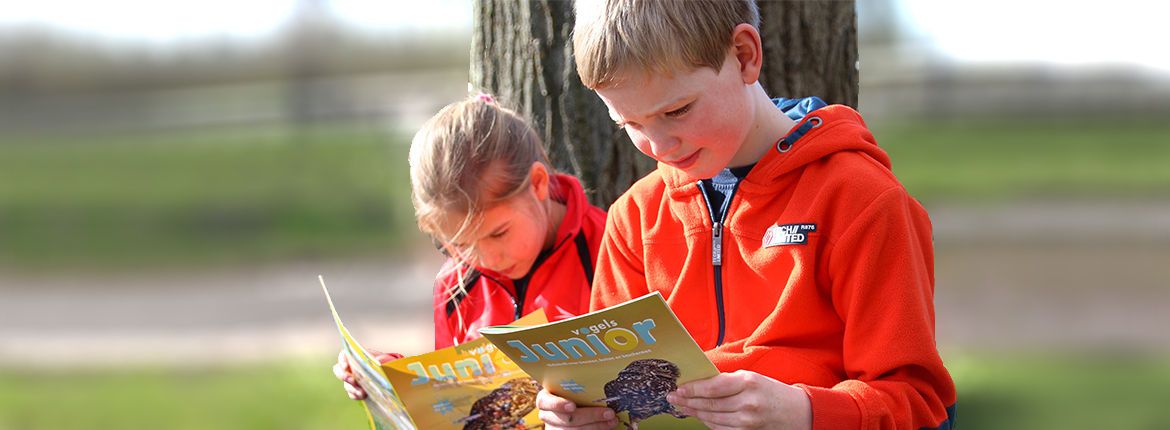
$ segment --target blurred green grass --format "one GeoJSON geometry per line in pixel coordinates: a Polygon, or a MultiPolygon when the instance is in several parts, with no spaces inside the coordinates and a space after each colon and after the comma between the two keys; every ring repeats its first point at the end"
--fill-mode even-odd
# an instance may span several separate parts
{"type": "Polygon", "coordinates": [[[879,143],[891,156],[895,173],[913,195],[924,201],[971,202],[981,203],[1033,199],[1170,199],[1170,123],[1145,119],[1115,119],[1090,120],[1029,118],[1014,120],[986,120],[876,124],[873,129],[879,143]]]}
{"type": "Polygon", "coordinates": [[[948,358],[946,362],[958,389],[958,429],[1115,429],[1150,430],[1170,428],[1170,416],[1165,413],[1166,399],[1170,399],[1170,357],[1127,355],[1104,356],[1092,354],[1059,356],[1048,354],[1009,354],[992,356],[948,358]]]}
{"type": "MultiPolygon", "coordinates": [[[[0,430],[77,429],[282,429],[361,429],[364,425],[360,404],[348,400],[327,367],[332,363],[299,361],[268,366],[240,366],[179,371],[150,370],[14,372],[0,369],[0,430]]],[[[958,422],[961,429],[1126,429],[1149,430],[1170,428],[1170,417],[1164,413],[1164,400],[1170,397],[1170,357],[1100,357],[1046,355],[965,356],[946,360],[959,390],[958,422]]]]}
{"type": "Polygon", "coordinates": [[[57,269],[148,268],[218,264],[252,264],[278,260],[392,252],[414,230],[406,155],[408,148],[404,135],[370,127],[338,126],[307,130],[253,129],[84,137],[39,137],[5,138],[0,153],[0,265],[28,269],[57,269]]]}
{"type": "MultiPolygon", "coordinates": [[[[406,133],[393,133],[369,126],[331,125],[301,131],[277,128],[196,130],[92,136],[0,136],[0,267],[28,270],[114,270],[259,263],[304,258],[329,258],[394,253],[417,232],[409,199],[406,133]]],[[[895,171],[913,195],[924,201],[975,202],[1031,199],[1170,198],[1170,125],[1149,121],[1029,121],[918,122],[874,125],[878,141],[892,156],[895,171]]]]}
{"type": "Polygon", "coordinates": [[[0,430],[99,429],[159,429],[190,430],[271,429],[292,430],[331,429],[361,429],[365,425],[361,404],[349,400],[329,370],[330,363],[295,362],[262,366],[238,366],[177,371],[158,369],[135,370],[130,368],[94,371],[73,370],[41,372],[0,370],[0,430]]]}

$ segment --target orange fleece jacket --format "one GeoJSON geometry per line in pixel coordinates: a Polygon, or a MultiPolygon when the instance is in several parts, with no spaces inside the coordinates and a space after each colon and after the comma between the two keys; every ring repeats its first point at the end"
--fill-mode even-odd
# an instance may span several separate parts
{"type": "Polygon", "coordinates": [[[786,153],[772,148],[739,184],[717,236],[700,187],[680,171],[665,165],[638,181],[610,209],[596,273],[590,308],[597,310],[658,290],[690,333],[722,372],[747,369],[802,388],[810,395],[814,429],[910,429],[938,427],[948,423],[948,410],[956,401],[955,387],[938,353],[935,341],[933,296],[934,282],[931,225],[923,206],[910,197],[891,171],[889,157],[879,148],[857,111],[836,104],[810,112],[800,123],[822,121],[798,139],[786,153]]]}

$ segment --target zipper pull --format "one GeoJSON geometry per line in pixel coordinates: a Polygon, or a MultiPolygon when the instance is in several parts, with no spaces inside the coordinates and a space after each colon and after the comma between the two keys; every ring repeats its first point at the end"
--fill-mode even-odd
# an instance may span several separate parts
{"type": "Polygon", "coordinates": [[[716,266],[721,266],[722,254],[722,224],[718,222],[713,223],[712,240],[712,264],[716,266]]]}

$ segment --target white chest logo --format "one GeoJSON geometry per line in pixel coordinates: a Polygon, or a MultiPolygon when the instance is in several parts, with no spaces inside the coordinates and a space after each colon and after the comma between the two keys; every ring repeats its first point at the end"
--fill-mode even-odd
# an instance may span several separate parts
{"type": "Polygon", "coordinates": [[[807,244],[808,234],[816,231],[816,224],[808,223],[800,224],[779,224],[769,227],[764,236],[762,242],[763,247],[768,247],[786,245],[800,245],[807,244]]]}

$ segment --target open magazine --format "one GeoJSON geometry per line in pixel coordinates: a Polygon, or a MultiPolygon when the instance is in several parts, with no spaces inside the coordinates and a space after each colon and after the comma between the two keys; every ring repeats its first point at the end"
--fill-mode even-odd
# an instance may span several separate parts
{"type": "MultiPolygon", "coordinates": [[[[352,337],[341,321],[324,282],[319,279],[341,337],[343,350],[350,361],[355,379],[367,394],[363,403],[371,430],[412,429],[529,429],[541,427],[534,400],[541,387],[489,341],[481,339],[417,356],[406,357],[381,364],[352,337]]],[[[515,321],[512,325],[521,326],[546,323],[547,319],[542,309],[515,321]]]]}
{"type": "Polygon", "coordinates": [[[658,292],[650,294],[618,305],[565,320],[528,327],[496,326],[480,329],[480,333],[552,393],[570,400],[581,406],[608,406],[618,414],[619,422],[629,429],[705,429],[704,424],[692,417],[687,417],[666,401],[666,395],[684,383],[714,376],[719,372],[683,327],[658,292]]]}

